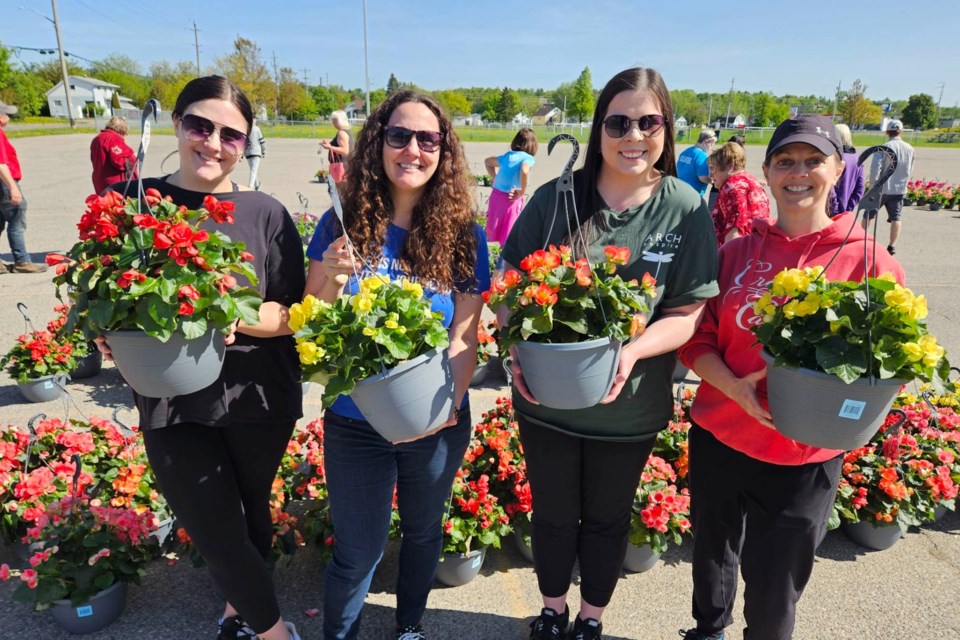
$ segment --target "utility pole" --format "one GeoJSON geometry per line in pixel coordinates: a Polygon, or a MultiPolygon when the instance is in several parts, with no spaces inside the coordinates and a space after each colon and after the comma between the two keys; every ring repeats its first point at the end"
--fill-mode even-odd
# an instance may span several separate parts
{"type": "Polygon", "coordinates": [[[835,124],[838,105],[839,95],[841,91],[841,85],[842,81],[838,81],[838,84],[836,90],[832,118],[832,120],[835,124]]]}
{"type": "Polygon", "coordinates": [[[368,119],[370,115],[370,97],[369,80],[368,57],[367,34],[366,5],[366,0],[362,0],[363,21],[364,43],[365,82],[366,102],[365,113],[368,119]]]}
{"type": "Polygon", "coordinates": [[[279,103],[280,81],[278,71],[277,60],[275,52],[273,50],[272,55],[275,83],[275,106],[274,119],[279,121],[279,103]]]}
{"type": "Polygon", "coordinates": [[[58,19],[56,0],[51,0],[53,15],[53,22],[55,29],[58,47],[59,58],[66,97],[66,105],[71,129],[75,127],[75,121],[71,103],[69,76],[67,70],[58,19]]]}
{"type": "Polygon", "coordinates": [[[305,89],[307,86],[308,75],[309,69],[305,68],[302,68],[303,76],[303,82],[305,89]]]}
{"type": "Polygon", "coordinates": [[[711,93],[710,95],[708,111],[708,117],[705,125],[712,127],[712,123],[711,120],[712,116],[712,112],[713,94],[711,93]]]}
{"type": "Polygon", "coordinates": [[[934,128],[939,128],[939,115],[941,102],[944,89],[945,85],[945,82],[941,82],[939,86],[940,86],[940,93],[937,102],[936,112],[935,119],[934,128]]]}
{"type": "Polygon", "coordinates": [[[195,41],[196,65],[196,69],[197,77],[200,77],[201,72],[200,67],[200,52],[198,38],[198,29],[195,21],[193,21],[193,29],[195,41]]]}
{"type": "Polygon", "coordinates": [[[725,123],[724,121],[724,126],[729,126],[730,116],[732,104],[732,96],[734,88],[734,79],[732,78],[731,82],[731,86],[728,99],[728,104],[725,123]]]}

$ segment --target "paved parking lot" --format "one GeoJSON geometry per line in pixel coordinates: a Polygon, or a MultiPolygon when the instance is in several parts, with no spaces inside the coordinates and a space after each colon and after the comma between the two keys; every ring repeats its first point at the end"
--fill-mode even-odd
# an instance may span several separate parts
{"type": "MultiPolygon", "coordinates": [[[[960,595],[960,517],[952,513],[938,524],[908,536],[887,552],[868,552],[833,532],[820,548],[814,576],[801,604],[796,639],[805,640],[868,638],[955,638],[960,631],[956,608],[960,595]]],[[[540,607],[534,574],[508,541],[504,550],[489,553],[482,577],[464,587],[435,589],[424,623],[432,638],[482,640],[527,637],[527,621],[540,607]]],[[[73,244],[84,197],[91,191],[88,135],[15,139],[24,170],[23,188],[29,203],[27,245],[38,261],[49,251],[61,251],[73,244]]],[[[141,587],[132,589],[125,615],[115,624],[91,639],[213,639],[220,603],[206,573],[183,562],[171,567],[156,561],[141,587]]],[[[960,237],[960,211],[935,212],[908,207],[897,256],[906,268],[909,285],[930,298],[930,327],[960,364],[960,294],[957,281],[957,248],[960,237]]],[[[604,620],[607,637],[613,640],[647,640],[677,638],[677,629],[691,625],[689,547],[669,552],[664,561],[647,574],[625,575],[604,620]]],[[[271,140],[260,174],[264,190],[274,194],[291,210],[301,210],[298,194],[308,199],[310,212],[321,213],[329,203],[325,190],[313,177],[321,162],[316,140],[271,140]]],[[[304,612],[321,606],[322,576],[315,554],[309,548],[275,571],[282,610],[298,627],[304,640],[320,639],[320,617],[310,618],[304,612]]],[[[9,345],[24,326],[15,304],[24,301],[38,326],[52,317],[54,298],[48,275],[0,275],[0,345],[9,345]]],[[[71,383],[70,415],[108,415],[114,407],[129,407],[130,397],[112,366],[95,378],[71,383]]],[[[367,603],[362,639],[392,638],[396,548],[390,548],[376,577],[367,603]]],[[[8,599],[10,585],[0,585],[0,638],[67,639],[46,613],[35,614],[8,599]]],[[[57,402],[34,406],[23,401],[12,381],[0,375],[0,422],[21,425],[37,411],[60,417],[66,409],[57,402]]],[[[960,183],[960,149],[918,148],[915,175],[960,183]]],[[[568,152],[565,145],[560,147],[548,158],[543,140],[531,180],[536,186],[559,174],[568,152]]],[[[162,159],[176,148],[172,136],[155,136],[144,175],[160,175],[162,159]]],[[[483,173],[483,157],[504,152],[506,144],[469,143],[466,152],[473,173],[483,173]]],[[[507,390],[496,385],[472,391],[475,416],[507,390]]],[[[320,391],[313,388],[307,396],[306,413],[311,418],[320,413],[320,391]]],[[[762,147],[748,147],[748,169],[759,175],[762,147]]],[[[0,259],[11,262],[6,239],[0,241],[0,259]]],[[[163,163],[164,173],[176,169],[176,156],[163,163]]],[[[887,227],[881,220],[880,243],[886,244],[887,227]]],[[[729,638],[739,638],[740,614],[729,638]]],[[[246,166],[237,170],[238,181],[246,182],[246,166]]],[[[575,585],[570,602],[579,598],[575,585]]],[[[480,200],[490,189],[479,189],[480,200]]]]}

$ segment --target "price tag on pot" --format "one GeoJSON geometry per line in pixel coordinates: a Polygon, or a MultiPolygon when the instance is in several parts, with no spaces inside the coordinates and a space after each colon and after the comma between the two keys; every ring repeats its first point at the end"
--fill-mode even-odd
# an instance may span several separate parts
{"type": "Polygon", "coordinates": [[[85,617],[89,617],[93,615],[93,606],[87,605],[88,606],[77,607],[76,610],[77,617],[81,618],[85,617]]]}
{"type": "Polygon", "coordinates": [[[45,389],[51,389],[55,386],[54,385],[52,380],[48,380],[44,382],[43,387],[45,389]]]}
{"type": "Polygon", "coordinates": [[[483,558],[482,555],[478,555],[472,560],[471,564],[471,568],[476,568],[480,566],[482,562],[483,558]]]}
{"type": "Polygon", "coordinates": [[[839,417],[847,419],[856,420],[860,419],[866,406],[866,402],[846,399],[840,409],[839,413],[839,417]]]}

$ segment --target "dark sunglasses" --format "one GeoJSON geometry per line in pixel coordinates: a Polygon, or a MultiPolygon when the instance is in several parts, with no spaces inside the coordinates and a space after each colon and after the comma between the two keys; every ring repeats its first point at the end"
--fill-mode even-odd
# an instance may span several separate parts
{"type": "Polygon", "coordinates": [[[187,114],[180,117],[181,127],[188,139],[198,142],[208,139],[215,131],[219,131],[221,145],[236,156],[245,149],[247,138],[246,134],[233,128],[218,124],[206,118],[192,114],[187,114]]]}
{"type": "Polygon", "coordinates": [[[396,149],[404,149],[415,135],[418,146],[422,151],[429,152],[434,152],[439,150],[442,139],[442,134],[434,131],[414,131],[403,127],[395,126],[391,126],[384,129],[384,140],[387,145],[396,149]]]}
{"type": "Polygon", "coordinates": [[[630,130],[632,123],[637,123],[638,130],[646,137],[651,137],[655,135],[663,128],[665,121],[665,116],[658,114],[651,114],[642,116],[636,119],[631,119],[624,115],[611,115],[606,117],[603,121],[605,131],[611,138],[620,138],[626,135],[630,130]]]}

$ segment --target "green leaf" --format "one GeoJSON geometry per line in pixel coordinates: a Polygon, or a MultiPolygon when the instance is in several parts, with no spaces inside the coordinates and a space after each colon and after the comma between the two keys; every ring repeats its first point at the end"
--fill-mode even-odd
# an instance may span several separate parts
{"type": "Polygon", "coordinates": [[[89,320],[96,328],[101,329],[108,327],[111,323],[113,315],[114,307],[113,303],[109,300],[99,299],[91,300],[88,310],[88,316],[89,320]]]}
{"type": "Polygon", "coordinates": [[[180,329],[186,339],[191,340],[199,338],[205,335],[208,330],[207,320],[202,317],[185,316],[181,322],[180,329]]]}

